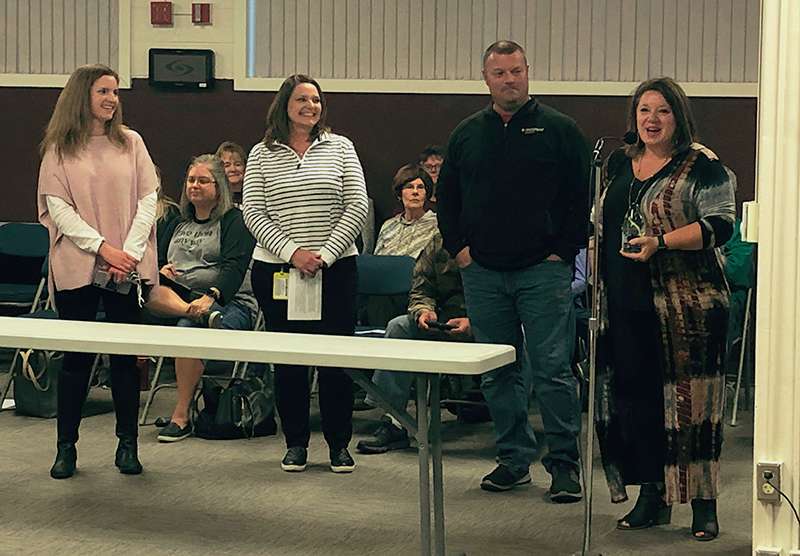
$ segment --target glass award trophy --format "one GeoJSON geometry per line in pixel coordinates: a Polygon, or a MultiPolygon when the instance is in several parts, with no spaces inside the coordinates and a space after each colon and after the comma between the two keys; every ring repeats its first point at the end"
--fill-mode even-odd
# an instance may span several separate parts
{"type": "Polygon", "coordinates": [[[630,245],[630,240],[645,235],[645,220],[637,202],[630,205],[623,219],[621,230],[621,243],[623,252],[633,253],[637,253],[641,251],[641,246],[637,245],[630,245]]]}

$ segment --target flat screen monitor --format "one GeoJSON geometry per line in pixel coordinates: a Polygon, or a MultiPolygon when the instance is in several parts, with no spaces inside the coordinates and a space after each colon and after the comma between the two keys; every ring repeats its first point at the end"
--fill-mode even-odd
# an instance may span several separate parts
{"type": "Polygon", "coordinates": [[[204,89],[213,87],[214,81],[214,54],[212,50],[200,49],[165,49],[155,48],[149,50],[149,83],[155,86],[173,88],[204,89]]]}

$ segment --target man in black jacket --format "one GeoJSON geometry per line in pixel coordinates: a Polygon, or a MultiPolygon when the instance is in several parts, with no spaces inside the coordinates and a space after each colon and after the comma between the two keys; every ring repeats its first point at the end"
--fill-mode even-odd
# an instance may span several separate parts
{"type": "MultiPolygon", "coordinates": [[[[492,105],[462,121],[452,133],[438,185],[439,225],[446,249],[454,256],[461,271],[468,311],[478,342],[514,344],[520,356],[525,332],[532,371],[530,380],[537,395],[549,449],[542,462],[552,477],[550,496],[555,503],[580,500],[578,439],[580,419],[575,380],[570,369],[575,330],[574,308],[570,288],[576,251],[587,244],[589,148],[575,121],[528,96],[528,64],[523,47],[511,41],[500,41],[489,46],[484,55],[483,77],[491,93],[492,105]]],[[[498,466],[482,480],[481,488],[492,491],[505,491],[530,481],[529,467],[538,447],[527,417],[527,380],[516,363],[483,375],[482,388],[495,424],[498,466]]]]}

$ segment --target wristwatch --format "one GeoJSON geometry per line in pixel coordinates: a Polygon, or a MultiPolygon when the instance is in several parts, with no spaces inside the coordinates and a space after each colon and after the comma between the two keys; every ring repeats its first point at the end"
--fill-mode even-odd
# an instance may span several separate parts
{"type": "Polygon", "coordinates": [[[219,301],[221,294],[221,293],[216,287],[212,287],[207,290],[207,295],[208,295],[214,299],[215,301],[219,301]]]}
{"type": "Polygon", "coordinates": [[[668,249],[668,248],[665,242],[664,236],[665,235],[661,234],[657,236],[658,245],[657,248],[659,251],[668,249]]]}

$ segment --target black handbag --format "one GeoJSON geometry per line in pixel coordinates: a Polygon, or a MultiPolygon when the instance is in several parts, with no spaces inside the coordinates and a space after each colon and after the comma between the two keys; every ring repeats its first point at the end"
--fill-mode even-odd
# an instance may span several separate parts
{"type": "Polygon", "coordinates": [[[28,416],[47,418],[54,418],[57,414],[57,390],[58,378],[63,362],[63,353],[43,350],[28,349],[20,351],[21,369],[14,379],[14,396],[16,413],[28,416]]]}
{"type": "Polygon", "coordinates": [[[197,411],[197,401],[194,406],[194,434],[201,438],[216,440],[221,439],[235,439],[274,435],[277,429],[274,414],[275,405],[272,386],[259,377],[229,379],[222,385],[215,379],[205,379],[202,394],[204,405],[203,410],[197,411]]]}

